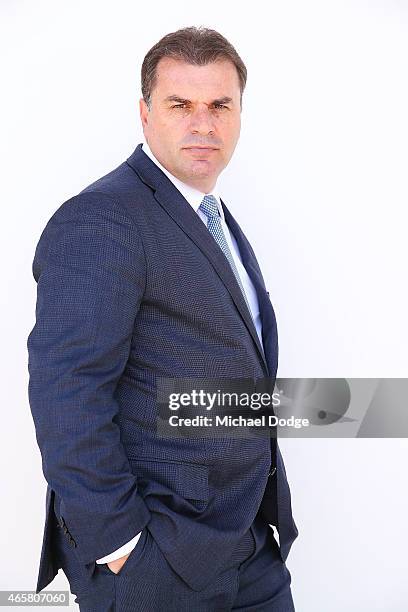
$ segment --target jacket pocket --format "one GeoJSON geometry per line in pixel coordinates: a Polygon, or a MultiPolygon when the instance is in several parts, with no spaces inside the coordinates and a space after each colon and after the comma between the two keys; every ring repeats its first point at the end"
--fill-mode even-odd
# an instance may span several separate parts
{"type": "Polygon", "coordinates": [[[209,469],[208,465],[195,463],[170,460],[166,460],[158,458],[136,456],[128,455],[132,471],[137,476],[138,484],[144,497],[151,494],[158,495],[168,495],[173,493],[185,499],[190,499],[204,502],[208,502],[209,496],[209,483],[208,481],[209,469]]]}

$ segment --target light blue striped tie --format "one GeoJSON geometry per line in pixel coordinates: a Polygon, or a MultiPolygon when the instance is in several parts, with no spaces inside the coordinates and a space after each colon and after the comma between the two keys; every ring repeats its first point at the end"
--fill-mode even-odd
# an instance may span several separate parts
{"type": "Polygon", "coordinates": [[[223,251],[233,271],[241,290],[247,305],[250,314],[252,315],[248,300],[232,254],[230,250],[223,230],[219,213],[217,199],[212,195],[207,193],[204,197],[199,207],[204,213],[208,219],[207,228],[223,251]]]}

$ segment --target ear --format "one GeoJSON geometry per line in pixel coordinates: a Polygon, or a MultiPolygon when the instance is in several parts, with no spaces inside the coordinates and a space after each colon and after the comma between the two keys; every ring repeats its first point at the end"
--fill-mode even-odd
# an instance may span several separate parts
{"type": "Polygon", "coordinates": [[[149,110],[145,101],[143,97],[139,99],[139,106],[140,116],[142,124],[143,130],[148,124],[148,120],[149,110]]]}

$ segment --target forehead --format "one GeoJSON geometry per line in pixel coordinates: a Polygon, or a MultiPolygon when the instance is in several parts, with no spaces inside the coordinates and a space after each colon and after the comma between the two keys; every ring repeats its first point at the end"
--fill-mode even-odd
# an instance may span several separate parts
{"type": "Polygon", "coordinates": [[[221,59],[203,66],[199,66],[171,58],[165,57],[158,62],[156,70],[156,87],[161,96],[172,94],[179,95],[188,98],[194,95],[206,94],[221,95],[239,96],[240,90],[239,79],[235,65],[229,60],[221,59]]]}

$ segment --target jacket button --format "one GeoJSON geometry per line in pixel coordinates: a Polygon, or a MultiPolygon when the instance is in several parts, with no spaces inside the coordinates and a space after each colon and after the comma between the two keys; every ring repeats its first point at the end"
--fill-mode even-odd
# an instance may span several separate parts
{"type": "Polygon", "coordinates": [[[268,476],[270,477],[274,475],[276,471],[277,467],[276,469],[276,465],[274,468],[273,467],[271,471],[270,469],[268,476]]]}
{"type": "Polygon", "coordinates": [[[74,547],[76,547],[76,543],[75,540],[71,537],[69,540],[69,544],[74,547]]]}

